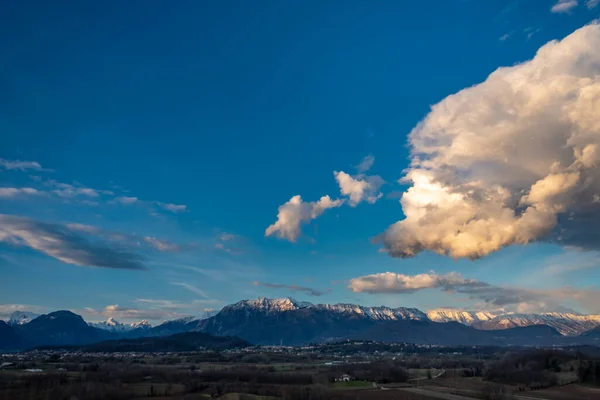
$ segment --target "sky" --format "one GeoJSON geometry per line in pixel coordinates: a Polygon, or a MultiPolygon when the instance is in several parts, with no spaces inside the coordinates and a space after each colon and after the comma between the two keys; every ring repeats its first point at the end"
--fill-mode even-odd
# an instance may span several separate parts
{"type": "Polygon", "coordinates": [[[314,302],[417,307],[423,310],[441,307],[519,312],[561,312],[600,313],[600,238],[595,228],[600,220],[600,50],[600,6],[596,0],[536,1],[464,0],[420,2],[307,1],[291,2],[182,1],[174,2],[5,2],[0,5],[0,234],[0,318],[21,310],[41,312],[70,308],[88,320],[159,321],[204,313],[243,299],[285,297],[314,302]]]}

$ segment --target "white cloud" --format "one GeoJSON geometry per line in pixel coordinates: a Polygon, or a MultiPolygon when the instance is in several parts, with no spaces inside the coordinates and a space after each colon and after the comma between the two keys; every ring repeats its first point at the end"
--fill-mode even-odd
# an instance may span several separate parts
{"type": "Polygon", "coordinates": [[[341,194],[349,197],[348,204],[352,207],[354,207],[361,202],[365,201],[372,204],[382,197],[382,194],[379,190],[381,186],[385,183],[381,177],[377,176],[368,176],[361,174],[354,176],[352,176],[342,171],[334,171],[334,176],[339,185],[341,194]]]}
{"type": "Polygon", "coordinates": [[[180,205],[169,203],[156,202],[157,205],[162,208],[168,211],[175,213],[179,213],[187,211],[187,206],[185,205],[180,205]]]}
{"type": "Polygon", "coordinates": [[[558,0],[558,2],[553,5],[551,9],[551,12],[556,13],[565,13],[569,12],[574,8],[578,6],[578,1],[576,0],[558,0]]]}
{"type": "Polygon", "coordinates": [[[545,239],[553,232],[560,232],[556,239],[572,245],[587,246],[597,235],[583,234],[593,228],[586,220],[590,218],[600,219],[600,209],[594,201],[600,192],[599,148],[600,144],[600,51],[600,25],[592,24],[579,29],[561,41],[552,41],[541,48],[532,60],[515,66],[496,70],[484,82],[449,96],[433,107],[428,116],[413,129],[410,136],[412,163],[402,181],[413,185],[402,195],[401,204],[405,219],[390,226],[379,239],[388,253],[394,256],[411,257],[426,249],[454,257],[479,258],[505,246],[545,239]]]}
{"type": "Polygon", "coordinates": [[[374,156],[370,155],[366,155],[363,159],[356,167],[357,171],[360,173],[364,173],[371,169],[373,165],[375,160],[374,156]]]}
{"type": "Polygon", "coordinates": [[[0,190],[0,198],[11,198],[16,197],[20,195],[31,195],[40,196],[44,194],[44,193],[34,188],[27,187],[23,188],[3,187],[0,190]]]}
{"type": "Polygon", "coordinates": [[[600,0],[587,0],[586,5],[588,9],[592,9],[595,8],[599,3],[600,5],[600,0]]]}
{"type": "Polygon", "coordinates": [[[309,222],[320,216],[327,209],[339,207],[345,202],[340,199],[333,200],[327,195],[322,197],[318,202],[304,202],[299,194],[291,198],[288,202],[280,206],[276,222],[268,227],[265,232],[265,236],[275,235],[291,242],[296,242],[301,234],[300,224],[309,222]]]}
{"type": "Polygon", "coordinates": [[[140,200],[136,197],[133,197],[122,196],[115,198],[115,201],[122,204],[127,205],[134,204],[138,202],[140,200]]]}
{"type": "Polygon", "coordinates": [[[7,170],[17,170],[21,171],[34,170],[41,171],[42,169],[41,165],[37,162],[33,161],[26,161],[12,160],[0,159],[0,167],[1,167],[7,170]]]}

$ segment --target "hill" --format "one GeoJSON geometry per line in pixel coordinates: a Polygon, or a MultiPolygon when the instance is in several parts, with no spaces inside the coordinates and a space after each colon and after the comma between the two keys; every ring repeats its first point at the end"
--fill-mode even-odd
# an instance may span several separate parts
{"type": "MultiPolygon", "coordinates": [[[[66,346],[70,350],[78,350],[88,352],[176,352],[193,351],[204,349],[222,350],[236,348],[241,348],[251,346],[252,344],[242,339],[236,337],[216,336],[202,332],[187,332],[164,337],[150,337],[131,339],[122,339],[105,341],[89,345],[79,346],[66,346]]],[[[40,349],[57,348],[66,348],[63,346],[45,346],[40,349]]]]}

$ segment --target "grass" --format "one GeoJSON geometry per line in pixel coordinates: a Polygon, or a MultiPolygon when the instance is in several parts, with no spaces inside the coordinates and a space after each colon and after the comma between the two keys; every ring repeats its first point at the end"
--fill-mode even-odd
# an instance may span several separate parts
{"type": "Polygon", "coordinates": [[[373,383],[371,382],[365,381],[356,380],[352,381],[342,382],[337,382],[333,383],[333,388],[338,389],[346,389],[367,388],[373,388],[373,383]]]}

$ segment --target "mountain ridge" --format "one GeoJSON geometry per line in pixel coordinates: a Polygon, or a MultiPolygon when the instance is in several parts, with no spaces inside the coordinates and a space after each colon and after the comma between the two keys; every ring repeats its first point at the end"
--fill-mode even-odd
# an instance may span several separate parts
{"type": "Polygon", "coordinates": [[[68,311],[58,311],[40,316],[26,323],[10,325],[3,322],[0,331],[0,348],[20,348],[44,345],[83,345],[104,340],[162,337],[189,332],[205,332],[213,335],[239,337],[252,343],[262,345],[300,345],[350,339],[366,339],[380,341],[396,340],[421,343],[442,344],[490,344],[496,337],[499,343],[525,345],[583,343],[597,344],[600,330],[600,316],[561,313],[525,314],[498,314],[482,311],[469,311],[458,309],[433,309],[426,313],[416,308],[376,306],[372,307],[345,303],[331,304],[316,304],[298,301],[292,298],[271,299],[259,298],[252,300],[243,300],[226,306],[213,316],[201,319],[192,316],[164,322],[153,327],[146,322],[123,324],[111,318],[103,323],[86,323],[81,316],[68,311]]]}

